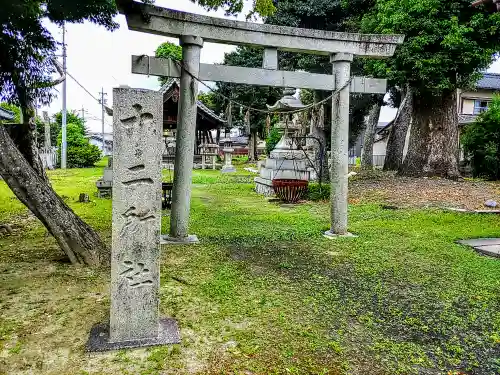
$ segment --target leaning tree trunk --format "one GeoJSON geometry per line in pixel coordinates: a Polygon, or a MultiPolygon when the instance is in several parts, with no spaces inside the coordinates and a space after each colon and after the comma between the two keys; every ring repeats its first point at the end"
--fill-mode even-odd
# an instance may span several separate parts
{"type": "Polygon", "coordinates": [[[384,163],[384,170],[398,170],[403,162],[403,157],[407,133],[411,123],[412,118],[413,98],[413,90],[408,86],[405,91],[399,108],[396,117],[393,122],[387,142],[386,155],[384,163]]]}
{"type": "Polygon", "coordinates": [[[364,138],[361,160],[361,168],[367,170],[373,170],[373,148],[375,140],[375,136],[379,117],[380,117],[381,108],[381,104],[382,103],[378,102],[373,104],[366,118],[366,127],[365,131],[364,138]]]}
{"type": "Polygon", "coordinates": [[[458,144],[458,115],[456,107],[456,95],[454,92],[441,98],[421,98],[413,100],[412,122],[408,152],[404,162],[397,172],[401,175],[412,176],[437,176],[455,179],[459,177],[458,160],[459,149],[458,144]]]}
{"type": "Polygon", "coordinates": [[[37,149],[29,142],[34,133],[24,123],[20,130],[13,131],[15,140],[20,142],[17,148],[4,126],[0,126],[0,174],[19,200],[28,207],[54,237],[71,262],[75,264],[99,265],[109,260],[109,252],[97,233],[74,213],[55,192],[50,185],[40,160],[37,149]],[[26,131],[27,135],[21,136],[26,131]],[[23,150],[24,154],[19,151],[23,150]]]}
{"type": "Polygon", "coordinates": [[[8,128],[10,136],[14,143],[27,161],[38,175],[44,180],[48,181],[48,179],[42,162],[39,156],[36,139],[35,109],[29,104],[28,107],[23,107],[22,112],[22,123],[18,125],[10,125],[8,128]]]}

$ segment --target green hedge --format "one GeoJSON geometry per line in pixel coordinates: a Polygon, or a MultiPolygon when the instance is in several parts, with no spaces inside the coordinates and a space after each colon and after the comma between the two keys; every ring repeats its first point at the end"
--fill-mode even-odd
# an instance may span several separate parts
{"type": "Polygon", "coordinates": [[[330,198],[330,185],[328,184],[323,183],[321,186],[317,183],[310,183],[308,187],[307,200],[314,201],[320,201],[329,200],[330,198]]]}

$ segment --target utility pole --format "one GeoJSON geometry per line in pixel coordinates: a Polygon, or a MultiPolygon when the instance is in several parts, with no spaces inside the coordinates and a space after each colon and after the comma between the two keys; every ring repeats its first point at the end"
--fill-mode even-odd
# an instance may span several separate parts
{"type": "Polygon", "coordinates": [[[45,125],[44,130],[44,154],[46,161],[47,168],[51,170],[55,167],[51,156],[52,154],[51,140],[50,127],[50,118],[47,111],[43,111],[43,117],[45,125]]]}
{"type": "MultiPolygon", "coordinates": [[[[66,133],[67,127],[67,117],[66,98],[67,90],[66,85],[67,79],[65,79],[62,84],[63,84],[62,93],[62,128],[61,157],[61,168],[66,170],[67,152],[67,137],[66,133]]],[[[62,35],[63,45],[62,49],[63,53],[63,68],[64,76],[66,76],[67,67],[66,62],[66,55],[65,32],[65,25],[63,22],[62,31],[62,35]]]]}
{"type": "Polygon", "coordinates": [[[50,118],[47,111],[43,111],[44,127],[44,146],[45,150],[48,154],[51,148],[50,119],[50,118]]]}
{"type": "Polygon", "coordinates": [[[83,122],[85,123],[85,110],[83,106],[82,107],[81,111],[82,115],[81,114],[83,122]]]}
{"type": "Polygon", "coordinates": [[[102,115],[101,113],[102,129],[102,149],[103,155],[105,152],[105,130],[104,128],[105,124],[104,120],[105,112],[105,106],[107,103],[107,99],[104,97],[107,95],[102,88],[100,94],[99,92],[100,97],[99,102],[101,105],[102,115]]]}

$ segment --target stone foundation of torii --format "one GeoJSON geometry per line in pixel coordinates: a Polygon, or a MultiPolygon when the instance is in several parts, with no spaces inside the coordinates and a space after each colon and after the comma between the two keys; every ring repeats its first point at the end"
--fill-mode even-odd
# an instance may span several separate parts
{"type": "MultiPolygon", "coordinates": [[[[143,14],[126,14],[129,30],[179,38],[183,53],[181,65],[171,60],[144,56],[132,56],[132,73],[180,78],[180,91],[171,217],[168,241],[172,243],[188,243],[197,240],[188,234],[197,108],[198,81],[218,81],[242,84],[338,91],[332,100],[331,153],[332,157],[331,180],[331,229],[325,235],[332,237],[347,235],[348,151],[349,92],[386,94],[386,80],[350,76],[350,67],[354,55],[379,58],[392,56],[397,45],[403,42],[404,37],[400,35],[371,35],[344,33],[243,22],[191,14],[140,3],[135,3],[143,14]],[[259,69],[200,63],[200,54],[204,41],[234,45],[264,46],[263,68],[259,69]],[[332,75],[278,70],[278,50],[330,56],[333,68],[332,75]]],[[[180,340],[176,322],[171,319],[159,319],[159,261],[161,214],[161,181],[162,95],[158,91],[124,88],[118,88],[113,91],[114,111],[113,210],[110,323],[93,326],[87,348],[91,351],[176,343],[180,340]]]]}

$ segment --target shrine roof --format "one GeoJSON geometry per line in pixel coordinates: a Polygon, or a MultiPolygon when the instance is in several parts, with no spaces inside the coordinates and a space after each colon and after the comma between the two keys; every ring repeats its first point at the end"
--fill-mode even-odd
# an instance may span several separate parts
{"type": "MultiPolygon", "coordinates": [[[[171,97],[171,93],[173,92],[174,87],[180,88],[180,82],[177,78],[172,78],[165,83],[159,90],[164,96],[164,101],[171,97]]],[[[226,123],[226,120],[225,120],[219,116],[213,111],[201,102],[202,101],[197,100],[197,105],[198,109],[205,113],[208,116],[217,122],[226,123]]]]}

